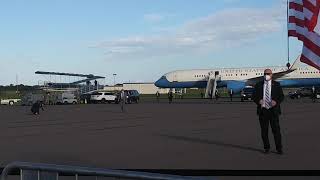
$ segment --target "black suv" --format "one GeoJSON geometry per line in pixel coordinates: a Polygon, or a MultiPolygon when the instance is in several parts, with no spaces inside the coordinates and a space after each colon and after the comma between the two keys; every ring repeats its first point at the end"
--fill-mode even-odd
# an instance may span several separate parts
{"type": "Polygon", "coordinates": [[[138,91],[136,90],[125,90],[125,94],[127,95],[127,103],[131,104],[131,103],[135,102],[133,103],[138,103],[140,99],[140,95],[138,91]]]}
{"type": "MultiPolygon", "coordinates": [[[[298,99],[304,97],[310,97],[311,99],[312,95],[312,88],[303,87],[305,88],[301,88],[294,92],[295,93],[290,92],[289,95],[289,97],[292,99],[296,99],[294,98],[298,99]]],[[[320,90],[318,87],[316,89],[315,87],[316,94],[319,94],[320,90]]]]}
{"type": "Polygon", "coordinates": [[[243,102],[245,100],[252,100],[252,96],[254,91],[254,87],[246,87],[242,90],[241,95],[241,102],[243,102]]]}

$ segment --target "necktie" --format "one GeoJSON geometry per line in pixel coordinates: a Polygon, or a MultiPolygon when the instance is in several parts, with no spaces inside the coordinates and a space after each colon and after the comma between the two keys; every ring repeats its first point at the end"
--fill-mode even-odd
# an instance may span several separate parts
{"type": "Polygon", "coordinates": [[[265,108],[268,109],[272,107],[271,102],[270,93],[269,84],[270,83],[266,82],[265,95],[265,108]]]}

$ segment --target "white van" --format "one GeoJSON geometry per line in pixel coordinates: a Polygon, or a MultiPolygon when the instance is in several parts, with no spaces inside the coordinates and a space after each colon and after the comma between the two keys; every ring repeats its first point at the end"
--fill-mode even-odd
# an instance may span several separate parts
{"type": "Polygon", "coordinates": [[[67,92],[63,93],[61,95],[57,96],[56,104],[77,104],[78,102],[78,101],[73,93],[70,93],[67,92]]]}
{"type": "Polygon", "coordinates": [[[118,103],[118,99],[116,95],[114,93],[110,92],[97,92],[92,94],[90,100],[95,103],[99,102],[102,103],[112,103],[110,102],[118,103]]]}

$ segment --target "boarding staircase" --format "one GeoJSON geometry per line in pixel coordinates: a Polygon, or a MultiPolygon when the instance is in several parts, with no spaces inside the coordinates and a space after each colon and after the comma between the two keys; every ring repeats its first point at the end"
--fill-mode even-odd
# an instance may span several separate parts
{"type": "Polygon", "coordinates": [[[211,71],[210,73],[209,71],[206,89],[205,98],[211,98],[211,99],[215,97],[216,87],[217,89],[217,82],[222,78],[219,75],[219,71],[214,71],[216,72],[211,71]]]}

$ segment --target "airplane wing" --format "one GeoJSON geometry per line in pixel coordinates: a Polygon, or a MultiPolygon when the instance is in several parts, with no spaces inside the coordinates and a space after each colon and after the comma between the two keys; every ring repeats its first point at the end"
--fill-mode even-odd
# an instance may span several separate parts
{"type": "MultiPolygon", "coordinates": [[[[284,76],[296,70],[297,70],[298,64],[300,60],[300,56],[299,55],[293,64],[288,70],[279,72],[273,73],[273,79],[275,80],[284,76]]],[[[257,76],[259,77],[252,78],[247,80],[246,84],[250,86],[254,86],[257,82],[262,81],[264,78],[264,76],[257,76]]]]}

